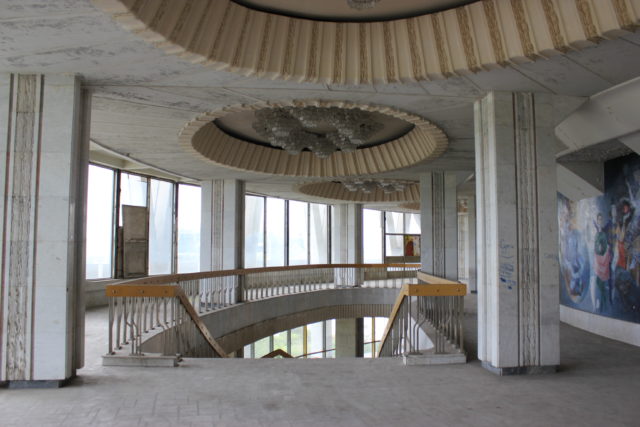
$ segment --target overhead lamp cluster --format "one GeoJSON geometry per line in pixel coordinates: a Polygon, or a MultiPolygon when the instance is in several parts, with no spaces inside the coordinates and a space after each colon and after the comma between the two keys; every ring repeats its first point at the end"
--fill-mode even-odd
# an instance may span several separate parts
{"type": "Polygon", "coordinates": [[[412,184],[415,182],[402,180],[385,180],[363,179],[357,179],[349,181],[343,181],[342,184],[348,191],[355,192],[361,192],[366,194],[370,194],[374,192],[378,189],[382,190],[385,194],[389,194],[397,192],[401,192],[405,190],[407,186],[412,184]]]}
{"type": "Polygon", "coordinates": [[[291,154],[298,154],[306,148],[321,158],[326,158],[336,151],[353,152],[360,146],[367,143],[370,137],[382,129],[384,125],[374,120],[375,115],[357,108],[319,107],[310,107],[292,107],[266,108],[255,111],[255,120],[252,125],[254,130],[262,137],[266,139],[271,145],[282,148],[291,154]]]}
{"type": "Polygon", "coordinates": [[[372,8],[381,0],[347,0],[347,4],[352,8],[360,10],[372,8]]]}

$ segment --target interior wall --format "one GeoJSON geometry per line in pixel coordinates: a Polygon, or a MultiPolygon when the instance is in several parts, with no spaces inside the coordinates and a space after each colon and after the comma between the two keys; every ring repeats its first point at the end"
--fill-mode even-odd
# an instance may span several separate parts
{"type": "Polygon", "coordinates": [[[640,156],[633,154],[605,162],[605,190],[602,196],[582,200],[575,203],[559,193],[558,200],[558,213],[560,244],[560,286],[561,320],[586,330],[636,345],[640,345],[640,156]]]}

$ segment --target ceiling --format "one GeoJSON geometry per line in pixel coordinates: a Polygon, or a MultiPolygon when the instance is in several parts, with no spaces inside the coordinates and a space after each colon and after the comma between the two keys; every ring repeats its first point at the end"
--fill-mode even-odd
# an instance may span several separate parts
{"type": "MultiPolygon", "coordinates": [[[[249,173],[214,165],[178,144],[178,134],[185,124],[205,112],[240,104],[321,99],[387,106],[424,117],[442,129],[449,139],[448,149],[440,158],[423,162],[404,169],[379,174],[387,178],[414,179],[418,173],[433,170],[474,171],[473,102],[489,90],[546,92],[557,95],[568,113],[589,96],[640,75],[640,33],[628,33],[615,40],[605,41],[582,50],[537,61],[510,65],[501,69],[472,73],[443,80],[387,84],[341,85],[260,79],[212,69],[166,53],[119,26],[87,0],[4,0],[0,4],[0,72],[76,73],[82,76],[85,85],[93,94],[91,138],[100,145],[141,163],[197,180],[224,178],[245,179],[250,191],[295,198],[309,198],[297,192],[298,178],[249,173]]],[[[560,113],[556,119],[560,121],[565,117],[560,113]]]]}
{"type": "Polygon", "coordinates": [[[469,3],[475,0],[380,0],[373,8],[358,10],[350,7],[346,0],[232,0],[235,2],[254,9],[297,17],[330,21],[372,21],[396,19],[420,15],[443,10],[469,3]]]}

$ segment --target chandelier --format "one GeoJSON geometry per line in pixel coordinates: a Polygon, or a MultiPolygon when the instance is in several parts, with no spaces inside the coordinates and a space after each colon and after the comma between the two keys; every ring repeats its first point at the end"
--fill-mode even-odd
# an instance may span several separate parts
{"type": "Polygon", "coordinates": [[[381,0],[347,0],[348,5],[352,8],[360,10],[372,8],[381,0]]]}
{"type": "Polygon", "coordinates": [[[321,158],[326,158],[336,151],[353,152],[360,146],[366,143],[370,137],[385,126],[381,123],[374,121],[372,114],[357,108],[349,109],[334,107],[325,108],[313,107],[292,107],[266,108],[255,111],[255,120],[252,125],[253,129],[262,137],[266,139],[271,145],[282,148],[290,154],[298,154],[305,149],[312,151],[315,155],[321,158]]]}
{"type": "Polygon", "coordinates": [[[390,194],[396,192],[401,192],[405,190],[407,186],[413,184],[413,181],[395,180],[384,180],[362,179],[357,179],[355,180],[342,182],[343,186],[349,191],[354,192],[358,191],[367,194],[373,193],[376,189],[380,189],[386,194],[390,194]]]}

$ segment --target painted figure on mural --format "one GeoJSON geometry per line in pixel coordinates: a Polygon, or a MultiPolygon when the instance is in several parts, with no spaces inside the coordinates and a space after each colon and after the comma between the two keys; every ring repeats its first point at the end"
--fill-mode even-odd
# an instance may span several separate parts
{"type": "Polygon", "coordinates": [[[596,280],[596,284],[598,291],[598,295],[596,301],[596,310],[603,311],[609,307],[611,299],[610,281],[610,277],[612,253],[611,252],[608,232],[610,228],[610,223],[605,224],[602,213],[598,213],[597,220],[595,224],[596,232],[594,240],[594,264],[596,280]]]}
{"type": "Polygon", "coordinates": [[[558,213],[560,237],[560,278],[562,303],[571,307],[611,317],[640,323],[640,156],[634,154],[605,162],[605,190],[602,196],[573,202],[560,194],[558,201],[558,213]]]}
{"type": "Polygon", "coordinates": [[[587,293],[589,287],[590,277],[589,256],[581,234],[577,226],[573,203],[569,199],[563,198],[560,203],[561,217],[562,218],[560,231],[561,255],[560,265],[561,269],[561,278],[572,300],[576,302],[582,301],[587,293]]]}

